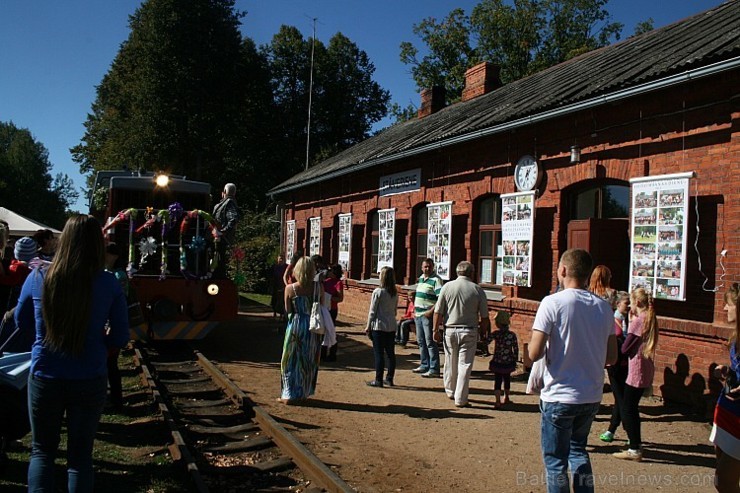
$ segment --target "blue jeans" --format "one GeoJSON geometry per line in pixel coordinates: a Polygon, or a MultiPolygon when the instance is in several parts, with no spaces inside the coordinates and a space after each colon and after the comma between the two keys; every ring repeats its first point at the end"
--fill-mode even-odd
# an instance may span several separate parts
{"type": "Polygon", "coordinates": [[[440,374],[440,364],[439,349],[436,342],[433,340],[432,319],[423,316],[415,318],[416,333],[420,352],[420,366],[430,372],[440,374]]]}
{"type": "Polygon", "coordinates": [[[28,385],[28,404],[32,435],[32,450],[28,473],[28,492],[55,492],[54,462],[58,449],[63,418],[66,410],[68,492],[93,492],[93,469],[92,454],[95,435],[106,397],[107,379],[106,375],[92,379],[80,380],[44,379],[30,375],[28,385]]]}
{"type": "Polygon", "coordinates": [[[593,476],[591,464],[586,448],[588,436],[593,420],[599,409],[599,403],[579,404],[570,404],[540,401],[541,419],[541,445],[546,472],[548,493],[566,493],[570,491],[568,473],[569,465],[573,479],[573,491],[577,493],[594,491],[593,476]]]}
{"type": "Polygon", "coordinates": [[[373,330],[371,332],[373,344],[375,364],[375,370],[376,374],[375,379],[378,382],[382,382],[384,377],[385,363],[384,352],[388,360],[388,364],[387,379],[392,382],[394,379],[396,365],[395,350],[395,333],[373,330]]]}

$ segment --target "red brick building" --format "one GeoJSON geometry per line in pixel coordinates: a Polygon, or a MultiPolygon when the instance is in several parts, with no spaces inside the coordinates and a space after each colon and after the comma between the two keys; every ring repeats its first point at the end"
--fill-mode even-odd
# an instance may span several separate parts
{"type": "Polygon", "coordinates": [[[378,259],[378,210],[394,209],[393,266],[405,285],[414,284],[427,241],[426,204],[452,201],[450,266],[467,259],[480,271],[487,268],[491,283],[484,283],[491,310],[505,309],[512,313],[512,325],[522,343],[529,341],[533,318],[541,299],[557,287],[556,267],[561,253],[572,246],[589,249],[596,263],[611,267],[614,287],[627,290],[630,270],[630,179],[694,171],[690,181],[684,301],[655,300],[660,329],[655,391],[667,398],[700,404],[712,389],[709,368],[728,359],[725,343],[731,331],[723,311],[723,291],[714,288],[740,279],[740,93],[740,2],[729,2],[695,17],[581,56],[514,83],[502,86],[495,66],[485,63],[468,70],[462,101],[445,108],[442,89],[423,91],[419,118],[393,126],[277,186],[271,194],[282,203],[283,221],[295,221],[294,247],[310,252],[310,218],[320,218],[319,251],[326,260],[337,263],[339,247],[339,214],[351,213],[351,239],[346,298],[339,311],[365,317],[378,259]],[[516,192],[514,169],[524,155],[534,156],[542,176],[537,186],[530,287],[500,284],[501,194],[516,192]],[[402,192],[385,196],[381,190],[388,181],[400,181],[402,192]]]}

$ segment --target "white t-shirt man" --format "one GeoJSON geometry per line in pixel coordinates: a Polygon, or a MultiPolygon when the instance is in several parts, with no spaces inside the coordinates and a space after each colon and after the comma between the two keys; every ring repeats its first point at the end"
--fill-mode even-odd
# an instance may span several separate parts
{"type": "Polygon", "coordinates": [[[545,355],[546,365],[544,376],[544,387],[540,394],[541,401],[573,404],[583,404],[600,402],[603,394],[604,370],[609,336],[614,334],[614,321],[613,312],[609,303],[589,291],[582,289],[569,288],[543,298],[536,315],[532,329],[548,334],[548,342],[545,355]]]}

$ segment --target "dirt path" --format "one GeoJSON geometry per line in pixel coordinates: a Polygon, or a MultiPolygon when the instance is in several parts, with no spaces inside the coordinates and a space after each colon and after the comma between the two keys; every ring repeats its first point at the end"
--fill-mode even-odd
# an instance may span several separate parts
{"type": "MultiPolygon", "coordinates": [[[[476,357],[470,395],[471,408],[457,409],[444,394],[441,379],[424,379],[409,371],[419,363],[417,348],[397,349],[398,368],[395,388],[373,389],[364,384],[373,378],[373,356],[369,341],[361,332],[360,321],[347,321],[338,328],[341,338],[338,362],[322,364],[315,396],[301,406],[285,406],[276,402],[280,392],[279,361],[284,331],[264,308],[253,306],[236,322],[223,326],[198,344],[202,351],[215,361],[258,403],[270,412],[358,492],[515,492],[544,491],[539,443],[538,397],[524,394],[525,381],[522,375],[512,381],[513,403],[505,410],[493,409],[492,378],[486,371],[488,358],[476,357]]],[[[613,459],[610,453],[623,449],[627,435],[620,429],[613,444],[600,443],[597,436],[606,429],[613,401],[610,395],[605,395],[601,411],[594,422],[589,443],[598,491],[629,492],[647,491],[692,492],[711,492],[714,454],[708,439],[710,428],[707,423],[665,407],[654,399],[643,399],[643,437],[646,459],[640,464],[613,459]]]]}

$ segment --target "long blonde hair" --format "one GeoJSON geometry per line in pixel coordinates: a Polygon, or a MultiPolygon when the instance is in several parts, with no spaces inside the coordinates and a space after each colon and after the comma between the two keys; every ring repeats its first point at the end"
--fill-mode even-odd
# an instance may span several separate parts
{"type": "Polygon", "coordinates": [[[316,272],[314,262],[308,257],[303,256],[298,260],[293,271],[293,275],[302,288],[311,288],[316,272]]]}
{"type": "Polygon", "coordinates": [[[71,355],[78,356],[83,353],[92,307],[93,283],[99,272],[103,270],[105,262],[104,243],[101,227],[97,220],[91,216],[77,215],[68,219],[60,238],[56,255],[44,278],[41,303],[46,332],[44,342],[51,350],[71,355]]]}
{"type": "Polygon", "coordinates": [[[657,319],[654,308],[654,300],[651,294],[643,288],[637,288],[631,292],[631,302],[646,312],[645,321],[642,332],[643,348],[642,354],[646,358],[653,359],[658,341],[658,326],[657,319]]]}

